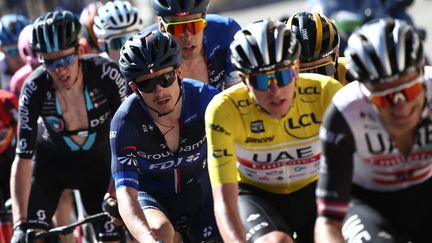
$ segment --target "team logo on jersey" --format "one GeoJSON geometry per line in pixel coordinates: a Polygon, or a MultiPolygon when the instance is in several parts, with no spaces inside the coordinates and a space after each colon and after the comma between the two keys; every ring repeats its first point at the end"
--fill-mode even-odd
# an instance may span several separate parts
{"type": "Polygon", "coordinates": [[[313,112],[312,113],[308,113],[300,115],[298,118],[294,118],[290,117],[284,125],[284,130],[285,128],[286,133],[295,138],[305,139],[306,138],[310,138],[318,135],[321,122],[320,117],[313,112]]]}
{"type": "Polygon", "coordinates": [[[246,100],[241,100],[237,101],[237,106],[240,107],[244,108],[249,106],[253,104],[253,102],[249,99],[244,99],[246,100]]]}
{"type": "Polygon", "coordinates": [[[248,222],[254,221],[260,217],[260,214],[250,214],[247,219],[247,223],[248,222]]]}
{"type": "Polygon", "coordinates": [[[344,224],[342,228],[342,232],[344,236],[348,242],[360,242],[369,241],[372,239],[370,233],[366,230],[364,225],[360,217],[356,214],[355,214],[350,217],[347,220],[344,224]]]}
{"type": "Polygon", "coordinates": [[[150,131],[153,132],[154,128],[154,126],[149,124],[150,125],[143,124],[142,126],[143,132],[144,132],[146,133],[150,131]]]}
{"type": "Polygon", "coordinates": [[[213,232],[213,228],[210,226],[208,226],[204,228],[203,231],[203,236],[204,238],[208,238],[208,237],[212,236],[213,232]]]}
{"type": "Polygon", "coordinates": [[[38,210],[36,214],[38,218],[38,220],[42,221],[46,219],[46,215],[45,210],[38,210]]]}
{"type": "Polygon", "coordinates": [[[57,133],[64,130],[64,124],[62,120],[58,117],[54,116],[48,116],[44,119],[46,119],[46,121],[53,130],[57,133]]]}
{"type": "Polygon", "coordinates": [[[258,120],[256,121],[252,121],[250,125],[250,128],[253,133],[258,133],[265,132],[264,125],[263,121],[262,120],[258,120]]]}
{"type": "Polygon", "coordinates": [[[130,165],[137,166],[138,162],[137,164],[136,156],[134,154],[130,153],[130,154],[125,155],[127,156],[122,156],[118,157],[118,162],[119,160],[120,164],[126,165],[130,165]]]}
{"type": "Polygon", "coordinates": [[[229,136],[230,135],[232,134],[228,132],[225,129],[225,128],[218,124],[210,124],[211,131],[212,130],[216,132],[222,133],[229,136]]]}

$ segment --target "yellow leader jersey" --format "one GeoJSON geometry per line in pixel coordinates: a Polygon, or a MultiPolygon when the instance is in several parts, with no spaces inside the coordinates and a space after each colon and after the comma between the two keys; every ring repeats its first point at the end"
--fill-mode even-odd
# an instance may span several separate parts
{"type": "Polygon", "coordinates": [[[287,115],[280,119],[272,118],[256,104],[252,96],[243,83],[238,84],[224,91],[213,98],[207,108],[205,117],[208,152],[209,172],[211,181],[213,186],[224,183],[235,183],[240,182],[252,185],[264,190],[276,193],[290,193],[300,189],[319,178],[319,163],[322,150],[318,135],[323,115],[333,96],[342,87],[339,82],[329,77],[317,74],[301,73],[297,81],[295,95],[292,106],[287,115]]]}

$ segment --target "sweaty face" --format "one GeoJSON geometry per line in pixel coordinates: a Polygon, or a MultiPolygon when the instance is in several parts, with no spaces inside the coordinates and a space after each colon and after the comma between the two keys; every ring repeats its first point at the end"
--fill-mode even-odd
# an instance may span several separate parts
{"type": "MultiPolygon", "coordinates": [[[[173,35],[175,39],[179,44],[181,49],[182,58],[187,60],[192,59],[202,54],[203,50],[204,29],[201,31],[195,34],[192,33],[186,28],[181,36],[173,35]]],[[[197,20],[203,18],[203,14],[199,13],[198,14],[194,14],[186,16],[173,16],[165,17],[164,20],[167,24],[174,24],[187,21],[193,20],[197,20]]],[[[163,24],[161,24],[162,31],[164,29],[163,24]]]]}
{"type": "Polygon", "coordinates": [[[78,78],[79,72],[79,55],[77,49],[74,47],[69,49],[51,53],[42,53],[41,56],[43,60],[44,64],[43,64],[47,70],[49,74],[53,80],[55,86],[67,89],[70,89],[76,82],[78,78]]]}
{"type": "Polygon", "coordinates": [[[389,93],[386,99],[391,101],[392,105],[388,107],[380,105],[375,105],[382,123],[389,132],[397,135],[414,129],[418,123],[422,112],[425,100],[425,94],[423,85],[419,86],[422,88],[417,89],[416,94],[413,94],[411,99],[406,98],[412,88],[416,82],[422,82],[423,79],[418,72],[414,72],[407,74],[396,80],[388,83],[379,84],[369,87],[369,90],[373,93],[379,92],[384,93],[388,90],[399,90],[404,87],[408,88],[399,92],[389,93]]]}

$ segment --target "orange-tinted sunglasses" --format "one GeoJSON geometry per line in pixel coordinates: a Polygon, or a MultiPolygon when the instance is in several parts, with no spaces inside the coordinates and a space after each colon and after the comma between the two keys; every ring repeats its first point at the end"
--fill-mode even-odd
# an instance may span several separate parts
{"type": "Polygon", "coordinates": [[[371,93],[367,95],[371,103],[378,107],[388,108],[394,105],[401,99],[405,102],[409,102],[415,99],[423,89],[423,78],[420,74],[420,76],[410,82],[400,86],[380,92],[371,93]]]}
{"type": "Polygon", "coordinates": [[[195,35],[200,32],[205,28],[206,24],[206,20],[202,18],[194,19],[186,21],[174,22],[166,23],[161,17],[161,24],[163,28],[163,31],[167,32],[177,37],[181,38],[186,29],[193,35],[195,35]]]}

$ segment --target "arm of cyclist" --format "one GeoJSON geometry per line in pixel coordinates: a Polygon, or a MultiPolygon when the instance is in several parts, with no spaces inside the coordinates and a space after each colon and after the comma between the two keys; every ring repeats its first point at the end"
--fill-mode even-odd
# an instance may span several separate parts
{"type": "Polygon", "coordinates": [[[118,189],[117,188],[116,192],[118,199],[118,205],[120,214],[124,222],[132,234],[138,242],[156,242],[157,239],[155,233],[151,229],[146,219],[143,211],[141,208],[137,199],[137,190],[130,187],[122,187],[118,189]]]}
{"type": "Polygon", "coordinates": [[[323,243],[327,242],[338,243],[343,243],[344,241],[341,231],[342,227],[342,222],[340,221],[335,220],[323,217],[318,217],[316,221],[315,228],[315,233],[314,235],[315,239],[315,243],[323,243]]]}
{"type": "Polygon", "coordinates": [[[27,214],[28,200],[30,192],[31,177],[32,171],[32,159],[23,159],[16,156],[12,166],[11,173],[11,187],[12,209],[14,228],[13,233],[13,237],[11,242],[16,243],[25,243],[25,235],[27,218],[27,214]]]}
{"type": "Polygon", "coordinates": [[[321,157],[320,176],[316,190],[318,214],[315,226],[315,243],[328,242],[344,242],[341,230],[342,230],[343,219],[348,209],[348,204],[350,199],[351,181],[353,174],[353,155],[355,150],[354,139],[349,126],[344,117],[338,110],[336,106],[332,103],[328,108],[324,117],[320,133],[320,137],[323,149],[323,156],[321,157]]]}
{"type": "Polygon", "coordinates": [[[213,193],[214,203],[214,208],[217,224],[220,232],[225,242],[242,242],[246,243],[245,234],[242,224],[240,219],[239,212],[237,205],[238,194],[237,183],[225,183],[212,188],[213,193]]]}
{"type": "Polygon", "coordinates": [[[32,169],[32,160],[20,158],[17,155],[12,165],[11,178],[11,191],[12,205],[13,221],[15,225],[27,222],[27,214],[28,200],[30,192],[31,179],[32,169]]]}
{"type": "Polygon", "coordinates": [[[124,225],[124,222],[123,222],[119,213],[118,204],[114,185],[114,181],[112,178],[109,185],[108,192],[105,194],[104,199],[102,205],[102,209],[106,212],[108,212],[111,218],[111,222],[116,225],[120,226],[124,225]]]}
{"type": "Polygon", "coordinates": [[[237,124],[227,121],[241,121],[238,111],[232,101],[221,93],[213,98],[207,108],[205,115],[206,130],[208,154],[208,168],[212,186],[215,216],[219,230],[225,242],[246,242],[246,236],[240,218],[237,203],[238,198],[237,165],[237,158],[235,144],[236,139],[241,139],[242,129],[241,124],[237,124]]]}

